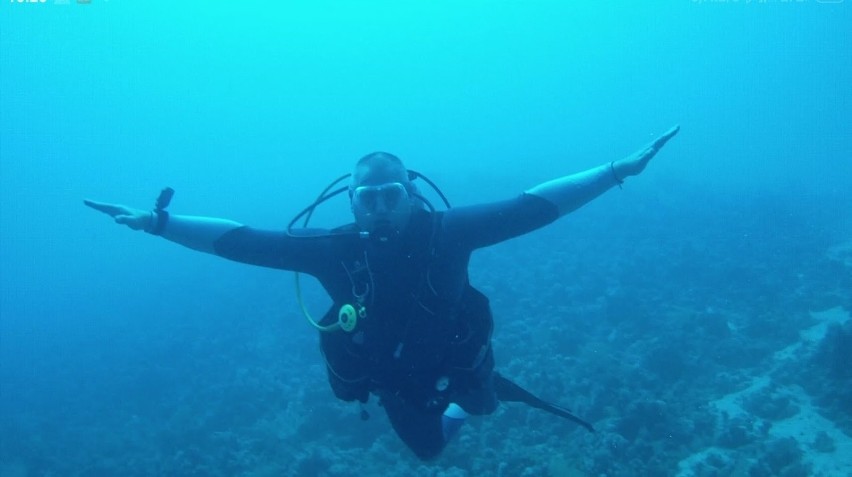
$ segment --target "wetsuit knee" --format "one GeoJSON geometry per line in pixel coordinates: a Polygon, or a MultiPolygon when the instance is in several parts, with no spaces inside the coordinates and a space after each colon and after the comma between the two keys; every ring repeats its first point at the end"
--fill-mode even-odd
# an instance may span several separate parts
{"type": "Polygon", "coordinates": [[[425,461],[429,461],[438,457],[443,450],[446,444],[445,442],[434,442],[429,445],[419,445],[415,446],[409,445],[409,447],[420,460],[425,461]]]}

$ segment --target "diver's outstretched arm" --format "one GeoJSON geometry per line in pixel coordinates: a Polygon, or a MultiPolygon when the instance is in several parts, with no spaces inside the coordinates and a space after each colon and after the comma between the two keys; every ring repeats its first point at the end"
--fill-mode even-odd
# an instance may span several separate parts
{"type": "Polygon", "coordinates": [[[120,205],[84,200],[85,205],[113,217],[116,223],[125,225],[134,230],[140,230],[162,236],[168,240],[172,241],[196,250],[208,253],[214,253],[214,243],[224,234],[243,225],[237,222],[223,219],[202,217],[171,215],[159,213],[152,211],[132,208],[120,205]]]}
{"type": "Polygon", "coordinates": [[[657,139],[638,151],[622,159],[606,163],[595,168],[549,181],[529,189],[526,193],[538,196],[551,202],[557,206],[560,216],[572,212],[605,192],[616,185],[620,185],[626,177],[637,175],[643,171],[648,163],[665,144],[679,132],[679,126],[674,126],[657,139]]]}

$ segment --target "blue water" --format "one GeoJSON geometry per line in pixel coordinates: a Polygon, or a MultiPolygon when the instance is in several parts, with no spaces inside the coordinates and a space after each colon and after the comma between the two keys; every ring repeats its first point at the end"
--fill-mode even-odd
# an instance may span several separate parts
{"type": "MultiPolygon", "coordinates": [[[[852,308],[852,89],[852,3],[811,1],[676,1],[645,7],[559,2],[235,2],[170,2],[153,5],[116,1],[20,3],[0,2],[0,476],[145,475],[360,475],[475,476],[554,475],[849,475],[852,434],[849,312],[852,308]],[[299,314],[289,273],[235,264],[123,228],[81,204],[87,198],[149,208],[163,186],[176,188],[172,212],[228,218],[259,227],[279,228],[363,154],[385,149],[436,181],[456,205],[506,198],[538,183],[626,156],[676,123],[683,127],[643,174],[548,228],[475,254],[470,279],[493,298],[497,365],[534,391],[577,411],[600,428],[594,436],[522,406],[504,406],[492,416],[473,420],[437,461],[422,465],[394,436],[380,408],[370,403],[371,420],[360,422],[357,407],[336,402],[327,385],[315,335],[299,314]],[[738,401],[743,415],[720,410],[727,397],[738,401]],[[819,325],[815,340],[799,334],[819,325]]],[[[346,203],[331,203],[316,220],[334,224],[348,220],[346,203]]],[[[305,290],[309,307],[318,315],[328,303],[316,283],[305,290]]]]}

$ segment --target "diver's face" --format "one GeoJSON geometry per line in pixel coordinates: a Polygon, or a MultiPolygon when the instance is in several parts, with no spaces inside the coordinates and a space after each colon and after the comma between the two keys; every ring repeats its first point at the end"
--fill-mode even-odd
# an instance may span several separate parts
{"type": "Polygon", "coordinates": [[[411,211],[411,199],[404,185],[399,182],[384,182],[386,183],[360,185],[352,190],[351,205],[356,222],[362,230],[375,234],[381,239],[385,240],[400,233],[408,223],[411,211]]]}

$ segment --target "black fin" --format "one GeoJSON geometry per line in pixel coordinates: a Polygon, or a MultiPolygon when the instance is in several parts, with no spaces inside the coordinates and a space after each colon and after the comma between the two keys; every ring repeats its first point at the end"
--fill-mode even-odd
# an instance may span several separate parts
{"type": "Polygon", "coordinates": [[[524,403],[534,408],[540,409],[553,414],[570,420],[586,429],[590,432],[596,432],[591,424],[573,414],[570,410],[542,400],[496,372],[494,374],[494,384],[496,393],[498,400],[508,402],[519,402],[524,403]]]}

